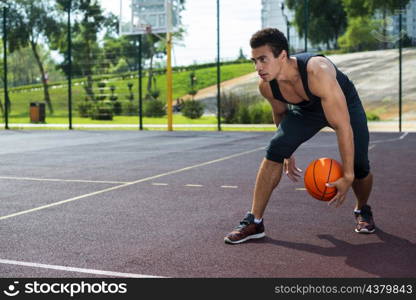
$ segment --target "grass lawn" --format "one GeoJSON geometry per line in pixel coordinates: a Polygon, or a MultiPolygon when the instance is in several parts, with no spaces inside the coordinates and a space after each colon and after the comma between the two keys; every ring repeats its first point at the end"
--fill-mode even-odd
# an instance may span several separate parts
{"type": "MultiPolygon", "coordinates": [[[[44,92],[42,86],[32,86],[26,89],[21,87],[18,89],[10,88],[9,93],[11,108],[9,115],[11,122],[16,123],[29,123],[29,107],[31,102],[44,102],[44,92]]],[[[50,87],[49,92],[54,111],[52,115],[46,106],[46,121],[49,123],[55,123],[59,124],[67,122],[68,108],[68,90],[66,84],[50,87]]],[[[138,103],[138,78],[133,76],[122,80],[121,76],[110,80],[106,81],[106,87],[100,91],[96,82],[93,87],[96,95],[103,94],[108,100],[111,95],[110,87],[115,86],[114,95],[118,97],[118,101],[127,102],[131,94],[127,83],[133,83],[132,91],[134,99],[134,103],[138,103]]],[[[190,71],[178,71],[173,74],[173,99],[185,96],[190,91],[190,71]]],[[[223,65],[221,68],[221,80],[224,81],[250,73],[254,70],[251,63],[239,63],[235,64],[223,65]]],[[[86,93],[83,86],[80,82],[76,82],[72,88],[72,105],[73,109],[74,123],[92,123],[96,122],[89,119],[78,118],[78,104],[84,101],[86,97],[86,93]]],[[[199,69],[195,71],[197,79],[195,89],[198,90],[216,84],[216,67],[208,67],[210,68],[199,69]]],[[[156,75],[156,85],[160,92],[159,100],[166,102],[166,75],[156,75]]],[[[123,123],[128,124],[138,122],[132,117],[117,117],[114,118],[113,123],[123,123]]],[[[143,88],[142,86],[143,97],[146,95],[147,77],[143,77],[143,88]]],[[[195,122],[206,122],[207,120],[196,121],[181,119],[179,116],[179,122],[188,122],[191,124],[195,122]]],[[[3,94],[0,90],[0,100],[4,104],[3,94]]],[[[147,120],[144,122],[157,122],[157,120],[147,120]]],[[[106,121],[96,121],[102,125],[106,121]]]]}

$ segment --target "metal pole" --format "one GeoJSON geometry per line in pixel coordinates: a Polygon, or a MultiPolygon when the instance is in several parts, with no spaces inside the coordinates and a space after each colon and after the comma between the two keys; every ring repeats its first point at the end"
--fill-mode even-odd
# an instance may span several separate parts
{"type": "Polygon", "coordinates": [[[172,70],[171,59],[172,37],[172,33],[168,31],[167,36],[167,76],[166,74],[167,82],[167,107],[168,113],[167,111],[168,117],[168,131],[172,131],[173,129],[173,125],[172,104],[172,92],[173,94],[172,85],[172,70]]]}
{"type": "Polygon", "coordinates": [[[142,104],[142,35],[139,35],[139,52],[138,71],[138,77],[139,75],[138,82],[139,106],[139,129],[142,130],[143,130],[142,104]]]}
{"type": "Polygon", "coordinates": [[[69,128],[70,130],[73,129],[72,124],[72,49],[71,28],[71,12],[72,2],[71,0],[69,1],[68,12],[67,28],[68,34],[67,32],[68,46],[68,108],[69,128]]]}
{"type": "Polygon", "coordinates": [[[284,13],[285,7],[285,6],[284,2],[281,2],[281,7],[280,5],[282,14],[284,16],[286,23],[287,29],[286,27],[287,31],[286,35],[287,39],[289,52],[290,52],[290,23],[288,19],[288,16],[284,13]]]}
{"type": "Polygon", "coordinates": [[[167,71],[166,75],[167,83],[167,107],[168,127],[168,131],[173,131],[173,120],[172,101],[173,95],[172,97],[173,92],[172,65],[172,27],[172,9],[171,2],[168,0],[167,3],[167,20],[168,22],[167,26],[168,28],[166,45],[167,57],[167,71]]]}
{"type": "Polygon", "coordinates": [[[9,105],[8,88],[7,81],[8,83],[7,73],[8,75],[7,64],[7,24],[6,26],[7,21],[6,16],[7,18],[7,8],[3,6],[3,49],[4,53],[3,57],[4,61],[4,88],[5,108],[5,129],[9,129],[8,122],[8,111],[9,105]]]}
{"type": "Polygon", "coordinates": [[[220,68],[220,4],[219,0],[217,0],[217,119],[218,131],[221,131],[221,105],[220,84],[221,80],[220,75],[221,75],[220,68]]]}
{"type": "Polygon", "coordinates": [[[286,17],[287,33],[287,38],[289,53],[290,51],[290,23],[287,19],[287,17],[286,17]]]}
{"type": "Polygon", "coordinates": [[[305,52],[309,51],[308,50],[308,23],[309,13],[309,9],[308,4],[309,6],[308,0],[304,0],[304,13],[305,31],[305,44],[304,49],[305,47],[305,52]]]}
{"type": "MultiPolygon", "coordinates": [[[[399,132],[402,132],[402,38],[399,36],[399,132]]],[[[400,11],[399,16],[399,34],[400,36],[402,29],[402,11],[400,11]]]]}

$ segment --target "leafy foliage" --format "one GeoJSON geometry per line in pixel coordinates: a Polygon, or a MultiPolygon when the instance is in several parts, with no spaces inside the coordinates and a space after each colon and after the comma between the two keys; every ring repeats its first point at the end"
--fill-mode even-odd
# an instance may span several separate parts
{"type": "Polygon", "coordinates": [[[201,118],[204,112],[204,104],[199,101],[193,100],[189,100],[184,102],[182,110],[182,114],[186,117],[190,118],[191,119],[196,119],[201,118]]]}

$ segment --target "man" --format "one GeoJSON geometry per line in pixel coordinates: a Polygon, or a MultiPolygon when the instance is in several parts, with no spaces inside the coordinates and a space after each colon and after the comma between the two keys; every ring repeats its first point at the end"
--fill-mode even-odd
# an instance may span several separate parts
{"type": "Polygon", "coordinates": [[[268,28],[255,32],[250,41],[252,52],[252,60],[260,78],[259,87],[260,93],[271,103],[274,121],[278,129],[270,143],[257,175],[251,209],[237,227],[224,238],[226,243],[237,244],[252,239],[265,237],[263,215],[272,192],[278,185],[283,170],[292,181],[297,181],[302,171],[295,166],[295,159],[292,155],[296,149],[326,126],[333,128],[337,136],[338,146],[343,166],[343,177],[326,185],[337,188],[337,193],[329,203],[338,207],[343,203],[351,185],[357,199],[354,212],[357,224],[354,230],[359,233],[371,233],[375,231],[375,227],[370,206],[367,203],[372,187],[373,176],[370,172],[368,153],[369,135],[365,113],[353,83],[325,57],[306,53],[290,56],[286,37],[278,29],[268,28]]]}

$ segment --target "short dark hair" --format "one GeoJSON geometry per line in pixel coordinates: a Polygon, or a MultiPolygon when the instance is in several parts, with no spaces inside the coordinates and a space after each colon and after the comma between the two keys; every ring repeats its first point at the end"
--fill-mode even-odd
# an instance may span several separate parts
{"type": "Polygon", "coordinates": [[[279,30],[275,28],[265,28],[260,30],[253,34],[250,40],[250,45],[252,49],[267,45],[270,47],[273,53],[274,57],[278,57],[283,50],[286,50],[288,57],[289,55],[288,43],[284,34],[279,30]]]}

